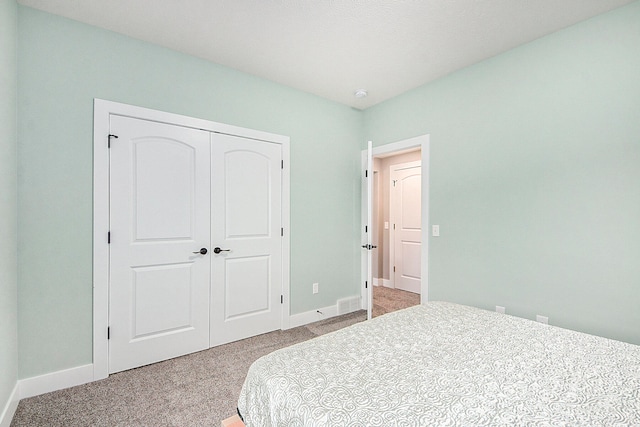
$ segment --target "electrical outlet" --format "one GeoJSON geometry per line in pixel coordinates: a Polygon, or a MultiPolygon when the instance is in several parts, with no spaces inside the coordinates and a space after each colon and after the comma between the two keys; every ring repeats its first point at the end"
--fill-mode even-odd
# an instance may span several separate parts
{"type": "Polygon", "coordinates": [[[313,283],[312,288],[313,286],[313,294],[317,294],[319,291],[319,284],[317,283],[313,283]]]}
{"type": "Polygon", "coordinates": [[[502,314],[505,314],[506,309],[504,308],[506,307],[500,306],[495,306],[495,311],[502,314]]]}
{"type": "Polygon", "coordinates": [[[540,315],[536,315],[536,321],[544,324],[548,324],[548,317],[540,315]]]}

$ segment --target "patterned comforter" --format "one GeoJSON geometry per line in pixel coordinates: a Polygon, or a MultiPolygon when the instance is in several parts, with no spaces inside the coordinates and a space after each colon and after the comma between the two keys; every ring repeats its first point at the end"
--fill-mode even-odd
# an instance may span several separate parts
{"type": "Polygon", "coordinates": [[[524,319],[451,303],[431,302],[426,305],[391,313],[272,353],[256,361],[250,368],[239,398],[238,408],[248,427],[289,426],[369,426],[492,425],[640,425],[640,346],[589,335],[538,323],[524,319]]]}

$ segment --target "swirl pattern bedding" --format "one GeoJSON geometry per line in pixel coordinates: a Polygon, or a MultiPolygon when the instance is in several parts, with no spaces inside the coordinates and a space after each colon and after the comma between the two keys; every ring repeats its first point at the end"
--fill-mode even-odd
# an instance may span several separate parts
{"type": "Polygon", "coordinates": [[[457,425],[640,425],[640,346],[602,338],[479,309],[445,302],[431,302],[386,315],[272,353],[256,361],[250,368],[239,398],[238,408],[248,427],[289,426],[404,426],[457,425]]]}

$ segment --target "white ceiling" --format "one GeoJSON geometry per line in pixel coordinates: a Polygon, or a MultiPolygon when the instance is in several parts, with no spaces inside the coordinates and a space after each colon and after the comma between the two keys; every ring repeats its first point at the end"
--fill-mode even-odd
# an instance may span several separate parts
{"type": "Polygon", "coordinates": [[[196,56],[360,109],[371,106],[459,69],[635,0],[170,0],[18,0],[21,4],[67,17],[196,56]],[[353,92],[365,88],[370,95],[356,100],[353,92]]]}

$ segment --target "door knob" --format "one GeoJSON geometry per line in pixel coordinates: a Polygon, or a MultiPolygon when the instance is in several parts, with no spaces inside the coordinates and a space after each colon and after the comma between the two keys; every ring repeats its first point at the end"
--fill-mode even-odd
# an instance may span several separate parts
{"type": "Polygon", "coordinates": [[[208,250],[206,248],[202,248],[198,251],[192,252],[195,254],[199,254],[203,255],[207,254],[208,250]]]}
{"type": "Polygon", "coordinates": [[[217,247],[213,249],[214,253],[219,254],[221,252],[225,252],[225,251],[227,252],[231,250],[229,249],[222,249],[218,247],[217,247]]]}

